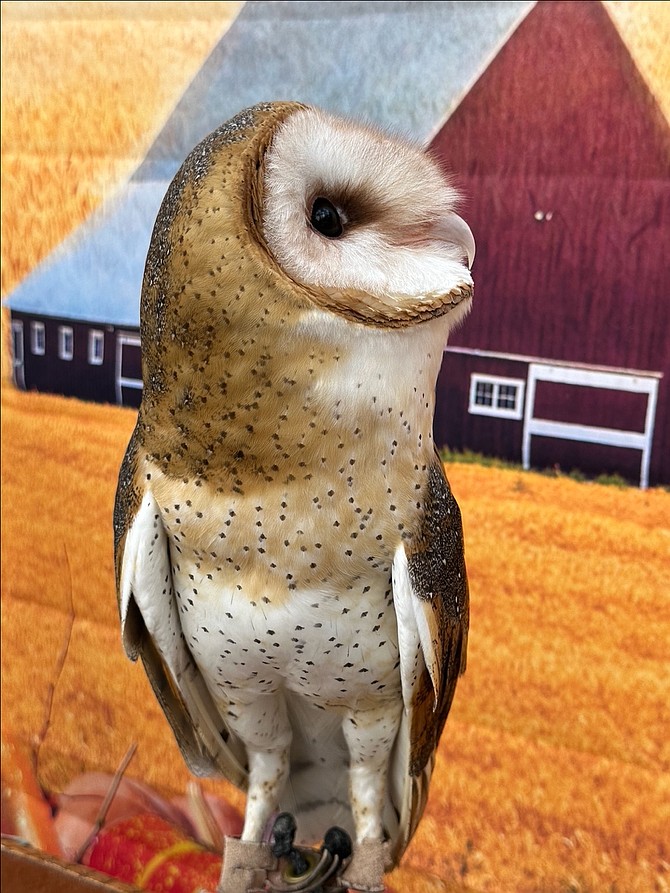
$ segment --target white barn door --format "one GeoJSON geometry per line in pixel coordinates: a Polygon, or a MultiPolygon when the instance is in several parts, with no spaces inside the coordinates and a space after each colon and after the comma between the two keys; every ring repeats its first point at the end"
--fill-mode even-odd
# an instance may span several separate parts
{"type": "Polygon", "coordinates": [[[119,332],[117,336],[115,382],[116,386],[116,402],[121,405],[137,405],[139,394],[143,387],[141,375],[141,343],[139,334],[131,332],[119,332]]]}
{"type": "Polygon", "coordinates": [[[644,489],[648,486],[650,460],[659,381],[657,377],[645,376],[631,372],[619,371],[604,371],[558,365],[531,363],[528,370],[527,391],[522,442],[522,462],[525,469],[530,468],[531,440],[532,436],[540,436],[641,450],[640,487],[644,489]],[[534,414],[536,386],[539,381],[561,384],[633,392],[647,395],[645,422],[642,432],[556,421],[549,419],[536,418],[534,414]]]}

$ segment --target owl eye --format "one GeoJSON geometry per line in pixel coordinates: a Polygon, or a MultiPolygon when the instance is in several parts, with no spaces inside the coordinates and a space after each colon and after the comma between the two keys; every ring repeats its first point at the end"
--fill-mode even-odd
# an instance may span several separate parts
{"type": "Polygon", "coordinates": [[[339,214],[336,208],[328,199],[321,197],[317,197],[313,202],[310,219],[311,224],[315,230],[328,238],[337,238],[343,234],[343,225],[339,214]]]}

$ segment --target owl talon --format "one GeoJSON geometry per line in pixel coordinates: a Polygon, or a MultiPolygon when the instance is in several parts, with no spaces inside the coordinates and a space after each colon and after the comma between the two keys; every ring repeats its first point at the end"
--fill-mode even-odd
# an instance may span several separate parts
{"type": "Polygon", "coordinates": [[[300,879],[311,872],[312,865],[303,853],[293,845],[297,826],[294,818],[288,811],[278,815],[273,825],[271,847],[273,855],[278,858],[283,857],[287,859],[289,863],[281,874],[289,881],[300,879]]]}
{"type": "Polygon", "coordinates": [[[344,862],[350,857],[352,850],[351,841],[348,834],[340,828],[334,827],[327,831],[320,853],[311,849],[294,847],[295,821],[289,813],[283,813],[275,821],[272,834],[272,853],[280,859],[279,869],[268,875],[268,893],[341,893],[346,893],[345,888],[341,886],[338,876],[344,862]]]}

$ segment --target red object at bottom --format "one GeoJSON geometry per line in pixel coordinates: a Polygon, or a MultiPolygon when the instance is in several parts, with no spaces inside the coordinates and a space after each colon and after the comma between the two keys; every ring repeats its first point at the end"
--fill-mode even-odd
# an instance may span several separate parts
{"type": "Polygon", "coordinates": [[[151,814],[141,814],[112,824],[102,829],[84,860],[89,866],[116,878],[133,884],[141,889],[158,893],[195,893],[200,890],[216,890],[221,871],[222,858],[186,836],[181,830],[163,819],[151,814]]]}

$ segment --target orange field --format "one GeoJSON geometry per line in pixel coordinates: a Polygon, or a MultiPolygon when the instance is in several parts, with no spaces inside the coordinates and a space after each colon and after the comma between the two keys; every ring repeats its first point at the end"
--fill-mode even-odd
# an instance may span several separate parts
{"type": "MultiPolygon", "coordinates": [[[[448,470],[464,514],[473,603],[469,669],[461,683],[443,741],[428,812],[406,859],[445,878],[463,878],[470,889],[491,891],[664,890],[670,860],[665,835],[670,822],[670,745],[668,741],[668,690],[670,493],[618,489],[477,466],[454,465],[448,470]]],[[[116,472],[135,417],[131,411],[5,389],[3,395],[3,720],[27,739],[42,727],[50,684],[74,614],[71,641],[55,691],[50,725],[40,754],[40,778],[49,789],[58,789],[83,768],[113,768],[133,740],[140,746],[130,772],[166,790],[183,789],[188,775],[140,668],[126,662],[118,637],[111,551],[111,513],[116,472]]]]}
{"type": "MultiPolygon", "coordinates": [[[[447,470],[463,511],[472,595],[472,628],[467,675],[461,681],[441,745],[428,812],[406,857],[406,864],[472,890],[494,893],[643,893],[670,890],[670,709],[668,705],[670,670],[670,492],[614,488],[510,470],[455,464],[447,470]]],[[[142,671],[124,658],[119,639],[113,581],[111,515],[117,470],[134,421],[133,411],[17,391],[4,379],[2,389],[2,724],[39,749],[39,780],[54,791],[83,769],[113,769],[133,740],[140,746],[129,772],[166,792],[182,791],[189,777],[142,671]],[[52,684],[53,702],[45,724],[52,684]]],[[[187,18],[182,4],[51,4],[45,19],[42,4],[3,3],[3,290],[4,294],[114,187],[138,157],[224,27],[226,15],[240,4],[196,3],[187,18]],[[72,14],[76,7],[85,7],[87,19],[72,14]]],[[[400,889],[420,893],[419,883],[408,879],[400,889]]],[[[239,805],[242,795],[219,784],[239,805]]]]}

